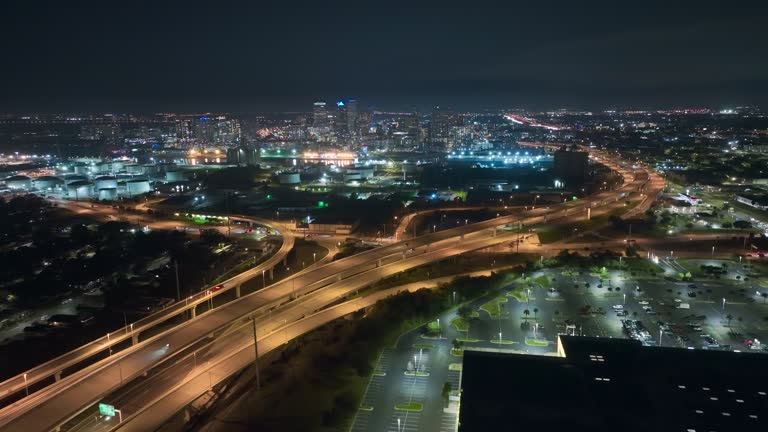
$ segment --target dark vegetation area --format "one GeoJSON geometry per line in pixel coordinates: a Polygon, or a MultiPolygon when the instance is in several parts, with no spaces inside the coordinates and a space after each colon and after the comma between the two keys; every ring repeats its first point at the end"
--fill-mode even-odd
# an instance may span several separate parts
{"type": "Polygon", "coordinates": [[[57,209],[41,198],[28,194],[8,201],[0,200],[0,259],[4,264],[0,269],[3,292],[8,293],[0,299],[7,326],[28,316],[28,310],[87,292],[102,290],[106,309],[87,311],[94,318],[86,324],[62,328],[52,328],[44,335],[15,340],[0,347],[0,376],[6,376],[31,366],[30,359],[44,360],[67,351],[124,324],[125,319],[134,319],[135,305],[143,299],[176,298],[176,283],[173,263],[178,260],[181,295],[195,291],[216,274],[216,265],[226,258],[226,254],[215,254],[213,250],[227,240],[218,231],[206,231],[195,239],[180,231],[155,231],[145,232],[126,222],[115,221],[88,225],[75,219],[65,210],[57,209]]]}

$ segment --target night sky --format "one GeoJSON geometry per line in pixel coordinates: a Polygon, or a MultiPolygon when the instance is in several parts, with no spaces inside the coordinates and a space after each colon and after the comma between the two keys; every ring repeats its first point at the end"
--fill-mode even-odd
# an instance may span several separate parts
{"type": "Polygon", "coordinates": [[[706,1],[512,1],[486,3],[481,1],[399,2],[358,0],[354,2],[313,1],[145,1],[100,2],[4,0],[0,6],[0,111],[239,111],[308,110],[315,99],[358,98],[362,104],[387,109],[424,109],[440,103],[463,109],[515,107],[539,109],[710,106],[768,103],[768,1],[706,1]]]}

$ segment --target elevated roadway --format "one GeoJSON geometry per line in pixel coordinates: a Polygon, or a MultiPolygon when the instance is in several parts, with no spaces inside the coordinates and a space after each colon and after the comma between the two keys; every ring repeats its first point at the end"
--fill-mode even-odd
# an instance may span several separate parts
{"type": "Polygon", "coordinates": [[[262,271],[270,271],[279,263],[285,261],[287,255],[294,247],[295,237],[287,228],[272,221],[260,218],[237,218],[245,219],[253,223],[265,226],[280,233],[283,239],[281,246],[275,253],[262,263],[217,285],[222,288],[214,290],[213,286],[203,290],[127,326],[116,330],[60,356],[0,383],[0,400],[18,393],[44,380],[52,379],[57,383],[61,378],[64,371],[92,358],[105,355],[111,348],[129,339],[137,344],[140,334],[186,311],[195,311],[197,306],[210,301],[212,297],[220,295],[230,290],[235,290],[238,297],[240,288],[243,283],[255,277],[262,276],[262,271]]]}
{"type": "MultiPolygon", "coordinates": [[[[349,278],[351,286],[364,286],[369,282],[362,274],[374,275],[378,278],[385,277],[388,271],[396,272],[472,250],[511,240],[517,233],[498,234],[496,227],[512,223],[524,226],[560,219],[576,219],[588,207],[595,209],[630,199],[613,191],[607,191],[592,196],[581,208],[554,205],[547,209],[535,209],[525,216],[507,216],[466,226],[459,227],[379,248],[313,269],[231,302],[118,353],[111,357],[60,381],[0,411],[0,427],[27,430],[43,430],[57,426],[126,382],[140,375],[180,350],[202,339],[225,331],[232,323],[249,317],[266,314],[298,297],[318,291],[314,298],[324,298],[324,306],[339,300],[334,290],[325,288],[349,278]],[[164,348],[166,343],[172,343],[170,348],[164,348]],[[35,415],[44,412],[45,416],[35,415]]],[[[635,180],[630,170],[622,170],[626,184],[621,188],[628,192],[642,190],[647,182],[635,180]]]]}

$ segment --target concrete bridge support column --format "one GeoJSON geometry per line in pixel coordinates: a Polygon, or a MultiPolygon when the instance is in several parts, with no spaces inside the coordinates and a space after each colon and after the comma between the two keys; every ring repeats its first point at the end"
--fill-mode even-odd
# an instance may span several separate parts
{"type": "Polygon", "coordinates": [[[379,259],[377,261],[377,267],[381,267],[382,265],[382,261],[383,260],[379,259]]]}
{"type": "Polygon", "coordinates": [[[139,332],[135,333],[131,336],[132,344],[133,345],[137,344],[139,341],[139,332]]]}
{"type": "Polygon", "coordinates": [[[241,284],[238,284],[235,289],[236,294],[236,298],[240,298],[241,296],[241,284]]]}
{"type": "Polygon", "coordinates": [[[61,377],[62,371],[58,371],[54,376],[56,382],[60,381],[61,379],[61,377]]]}
{"type": "Polygon", "coordinates": [[[269,270],[270,280],[274,280],[274,268],[270,268],[269,270]]]}
{"type": "Polygon", "coordinates": [[[191,318],[195,318],[196,316],[196,307],[192,307],[190,310],[191,314],[191,318]]]}

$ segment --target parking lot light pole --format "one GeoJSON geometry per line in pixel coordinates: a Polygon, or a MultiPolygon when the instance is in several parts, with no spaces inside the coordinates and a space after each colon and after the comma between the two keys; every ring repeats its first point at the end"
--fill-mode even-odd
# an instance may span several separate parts
{"type": "Polygon", "coordinates": [[[725,298],[722,298],[722,309],[725,310],[726,300],[725,298]]]}
{"type": "Polygon", "coordinates": [[[626,293],[624,293],[623,296],[623,303],[625,306],[626,302],[626,293]]]}

